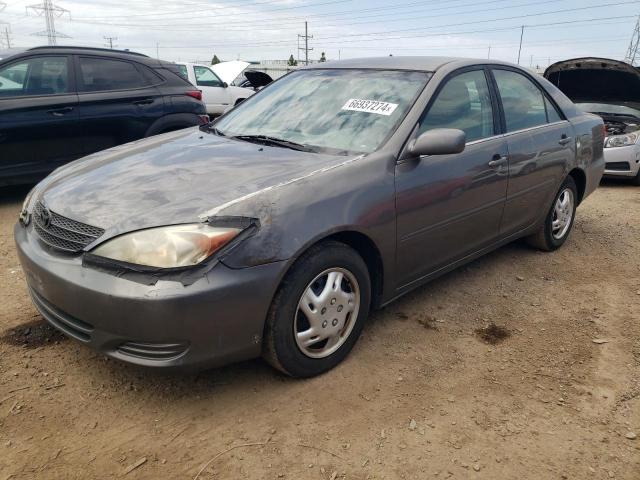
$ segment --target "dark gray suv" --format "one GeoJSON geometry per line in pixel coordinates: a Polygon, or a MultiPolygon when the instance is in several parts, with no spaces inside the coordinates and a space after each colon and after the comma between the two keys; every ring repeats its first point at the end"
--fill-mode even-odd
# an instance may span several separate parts
{"type": "Polygon", "coordinates": [[[371,309],[385,305],[414,288],[521,236],[545,251],[559,248],[569,236],[578,204],[598,186],[603,170],[603,119],[579,111],[559,90],[540,77],[507,63],[425,57],[384,57],[315,65],[280,78],[208,126],[170,133],[94,155],[58,170],[37,186],[27,198],[14,236],[34,304],[50,323],[72,337],[112,357],[136,364],[159,367],[195,366],[201,368],[263,355],[273,366],[293,376],[312,376],[328,370],[345,358],[357,340],[371,309]]]}
{"type": "Polygon", "coordinates": [[[0,51],[0,185],[36,182],[62,164],[104,149],[160,133],[207,123],[206,109],[201,101],[201,92],[183,79],[176,65],[131,52],[79,47],[39,47],[26,50],[0,51]]]}

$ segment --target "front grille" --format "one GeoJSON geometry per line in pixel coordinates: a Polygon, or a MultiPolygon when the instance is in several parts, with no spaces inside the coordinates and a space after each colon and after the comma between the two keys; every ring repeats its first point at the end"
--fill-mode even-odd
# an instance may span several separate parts
{"type": "Polygon", "coordinates": [[[50,246],[67,252],[78,253],[85,247],[104,234],[104,230],[100,228],[88,225],[62,216],[50,211],[39,200],[35,206],[32,216],[35,231],[43,242],[50,246]]]}
{"type": "Polygon", "coordinates": [[[34,304],[39,312],[48,322],[59,330],[66,334],[83,342],[89,342],[93,331],[93,326],[85,322],[72,317],[61,311],[50,303],[34,290],[30,288],[30,291],[34,304]]]}
{"type": "Polygon", "coordinates": [[[150,360],[160,361],[173,359],[178,357],[185,353],[189,346],[187,342],[173,343],[157,343],[135,342],[127,342],[122,344],[117,348],[118,352],[124,355],[150,360]]]}
{"type": "Polygon", "coordinates": [[[631,169],[630,164],[627,162],[609,162],[611,163],[606,163],[605,168],[606,170],[615,171],[630,171],[631,169]]]}

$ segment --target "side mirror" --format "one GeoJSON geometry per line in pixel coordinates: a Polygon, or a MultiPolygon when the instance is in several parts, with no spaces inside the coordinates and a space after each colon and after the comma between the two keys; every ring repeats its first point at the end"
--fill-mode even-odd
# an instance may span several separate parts
{"type": "Polygon", "coordinates": [[[432,155],[444,155],[460,153],[464,151],[466,144],[466,135],[464,131],[456,129],[433,129],[425,132],[409,145],[408,150],[410,154],[415,156],[432,155]]]}
{"type": "Polygon", "coordinates": [[[228,88],[228,86],[229,86],[227,82],[223,82],[222,85],[223,88],[228,88]]]}

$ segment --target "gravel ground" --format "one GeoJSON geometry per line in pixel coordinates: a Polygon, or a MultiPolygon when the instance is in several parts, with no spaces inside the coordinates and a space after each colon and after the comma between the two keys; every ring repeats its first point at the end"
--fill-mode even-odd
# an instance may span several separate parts
{"type": "Polygon", "coordinates": [[[606,183],[579,208],[576,226],[564,249],[551,254],[538,253],[516,242],[413,292],[373,316],[356,348],[344,364],[319,378],[301,381],[285,378],[258,360],[192,375],[167,374],[135,368],[109,360],[60,335],[45,324],[30,303],[13,244],[12,231],[26,189],[2,189],[0,201],[0,480],[29,478],[62,479],[114,478],[141,479],[445,479],[640,479],[640,189],[621,183],[606,183]]]}

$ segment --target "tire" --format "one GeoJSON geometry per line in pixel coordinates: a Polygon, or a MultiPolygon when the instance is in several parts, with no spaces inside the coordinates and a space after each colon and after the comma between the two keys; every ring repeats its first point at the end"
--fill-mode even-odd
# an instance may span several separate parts
{"type": "Polygon", "coordinates": [[[632,183],[632,184],[636,186],[640,186],[640,170],[637,175],[633,178],[632,183]]]}
{"type": "Polygon", "coordinates": [[[567,239],[573,227],[576,213],[578,199],[577,188],[575,182],[571,176],[568,176],[563,183],[555,197],[551,207],[540,230],[533,235],[527,238],[528,243],[534,247],[544,251],[554,251],[561,247],[567,239]],[[564,216],[564,220],[560,218],[561,227],[554,228],[554,222],[559,216],[564,216]],[[570,205],[563,209],[561,202],[569,196],[570,205]]]}
{"type": "Polygon", "coordinates": [[[345,244],[334,241],[327,241],[312,247],[299,258],[286,276],[274,298],[267,317],[263,347],[263,356],[273,367],[293,377],[312,377],[328,371],[344,360],[357,341],[369,312],[371,301],[371,282],[366,264],[356,252],[345,244]],[[301,306],[304,294],[309,294],[306,308],[301,306]],[[339,286],[335,280],[342,278],[339,286]],[[330,280],[334,287],[330,288],[330,280]]]}

